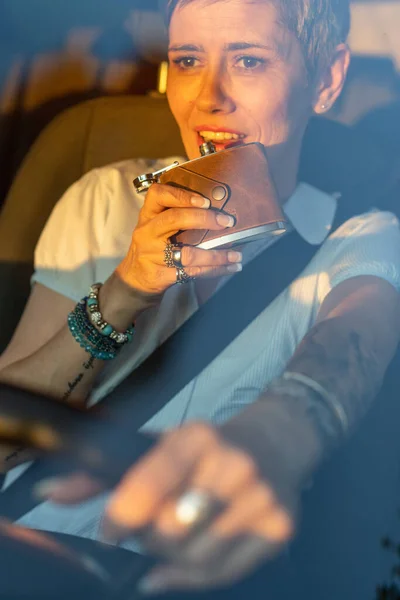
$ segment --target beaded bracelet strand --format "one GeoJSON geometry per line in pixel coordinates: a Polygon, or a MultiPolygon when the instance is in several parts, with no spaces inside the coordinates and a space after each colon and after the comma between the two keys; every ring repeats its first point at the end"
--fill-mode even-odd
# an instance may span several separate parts
{"type": "Polygon", "coordinates": [[[81,332],[74,313],[72,311],[68,317],[68,325],[71,332],[74,338],[81,347],[92,356],[97,359],[102,360],[111,360],[117,357],[118,351],[109,352],[101,349],[96,345],[95,345],[81,332]]]}
{"type": "Polygon", "coordinates": [[[121,348],[117,344],[108,338],[103,337],[89,322],[86,310],[86,304],[82,304],[82,300],[74,310],[75,321],[80,333],[87,338],[90,342],[101,350],[108,352],[116,352],[121,348]]]}
{"type": "Polygon", "coordinates": [[[107,322],[103,318],[99,308],[99,301],[98,297],[102,284],[96,283],[91,286],[87,304],[90,320],[100,332],[103,336],[108,337],[113,340],[118,344],[122,345],[131,341],[133,337],[133,327],[129,328],[123,333],[117,331],[107,322]]]}
{"type": "Polygon", "coordinates": [[[86,352],[95,358],[102,360],[111,360],[117,357],[119,352],[123,346],[132,340],[133,336],[133,327],[122,333],[117,331],[108,323],[104,320],[100,311],[98,299],[98,294],[102,284],[94,284],[90,290],[89,296],[82,299],[68,316],[68,326],[74,338],[86,352]]]}

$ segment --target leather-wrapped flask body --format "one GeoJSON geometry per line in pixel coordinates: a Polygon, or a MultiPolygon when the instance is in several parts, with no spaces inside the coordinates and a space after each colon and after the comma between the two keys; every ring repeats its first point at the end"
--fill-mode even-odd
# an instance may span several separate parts
{"type": "Polygon", "coordinates": [[[182,164],[161,174],[159,183],[177,186],[198,193],[211,200],[211,210],[217,210],[233,216],[235,220],[234,227],[220,231],[202,230],[189,230],[180,232],[172,239],[173,243],[194,245],[205,249],[229,247],[273,235],[284,233],[287,228],[287,223],[279,203],[278,195],[271,177],[263,146],[257,142],[235,147],[219,152],[213,152],[202,157],[182,164]]]}

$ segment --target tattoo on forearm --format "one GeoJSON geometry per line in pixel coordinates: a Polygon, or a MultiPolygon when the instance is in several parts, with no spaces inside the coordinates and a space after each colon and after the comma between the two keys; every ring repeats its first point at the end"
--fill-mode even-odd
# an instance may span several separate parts
{"type": "Polygon", "coordinates": [[[380,388],[386,367],[370,340],[366,340],[360,333],[353,329],[349,329],[349,324],[338,318],[332,318],[317,325],[307,334],[297,349],[287,368],[291,371],[302,373],[316,380],[330,392],[337,396],[351,421],[363,414],[380,388]]]}
{"type": "Polygon", "coordinates": [[[94,367],[95,358],[92,355],[89,360],[87,362],[83,363],[84,368],[87,370],[93,369],[94,367]]]}
{"type": "MultiPolygon", "coordinates": [[[[84,372],[80,372],[77,376],[72,382],[68,382],[68,388],[62,398],[64,402],[68,400],[72,394],[84,377],[84,372]]],[[[89,360],[82,365],[86,371],[94,368],[95,358],[91,356],[89,360]]]]}
{"type": "Polygon", "coordinates": [[[14,459],[16,459],[20,457],[18,456],[22,453],[26,451],[26,449],[22,447],[15,449],[10,455],[9,455],[4,458],[5,462],[8,462],[14,459]]]}

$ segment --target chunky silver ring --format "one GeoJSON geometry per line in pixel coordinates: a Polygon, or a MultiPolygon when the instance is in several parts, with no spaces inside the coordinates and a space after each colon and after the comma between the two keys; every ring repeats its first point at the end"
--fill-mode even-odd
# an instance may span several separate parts
{"type": "Polygon", "coordinates": [[[179,284],[184,284],[194,280],[194,278],[189,276],[185,271],[183,267],[181,268],[176,268],[176,283],[179,284]]]}
{"type": "Polygon", "coordinates": [[[181,496],[176,503],[175,514],[176,520],[181,524],[185,526],[192,526],[207,519],[211,514],[215,505],[214,500],[210,494],[201,490],[190,490],[181,496]]]}
{"type": "Polygon", "coordinates": [[[164,263],[165,263],[167,267],[172,268],[176,267],[176,266],[173,259],[173,250],[174,248],[170,242],[168,242],[164,250],[164,263]]]}

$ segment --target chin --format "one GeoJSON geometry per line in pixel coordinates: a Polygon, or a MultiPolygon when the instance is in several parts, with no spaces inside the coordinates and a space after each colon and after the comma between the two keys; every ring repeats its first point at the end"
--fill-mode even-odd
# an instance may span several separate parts
{"type": "Polygon", "coordinates": [[[193,160],[197,158],[201,157],[201,155],[199,147],[195,145],[191,144],[190,145],[185,145],[186,154],[189,159],[189,160],[193,160]]]}

